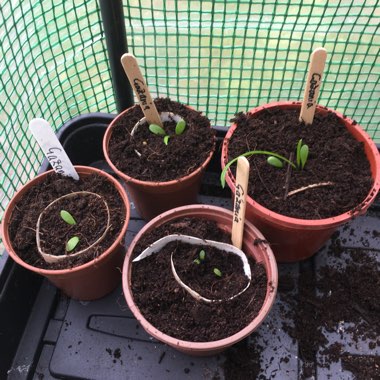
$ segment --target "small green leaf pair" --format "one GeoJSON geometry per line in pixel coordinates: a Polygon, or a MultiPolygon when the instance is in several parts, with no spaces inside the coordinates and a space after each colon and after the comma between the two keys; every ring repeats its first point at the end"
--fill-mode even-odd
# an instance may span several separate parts
{"type": "Polygon", "coordinates": [[[308,145],[304,144],[303,143],[301,138],[298,142],[297,146],[296,155],[296,159],[297,167],[303,169],[307,161],[307,160],[309,153],[309,149],[308,145]]]}
{"type": "Polygon", "coordinates": [[[199,254],[199,260],[197,257],[194,261],[194,263],[198,264],[198,266],[201,262],[202,261],[205,259],[206,254],[204,250],[201,250],[199,254]]]}
{"type": "MultiPolygon", "coordinates": [[[[307,144],[303,144],[302,139],[300,139],[297,144],[296,153],[296,168],[300,169],[304,168],[307,161],[308,156],[309,152],[309,148],[307,144]]],[[[267,159],[267,163],[273,166],[278,168],[282,168],[284,164],[280,159],[274,156],[269,156],[267,159]]],[[[292,166],[294,167],[294,163],[292,166]]]]}
{"type": "MultiPolygon", "coordinates": [[[[163,140],[165,145],[168,145],[169,140],[171,136],[166,134],[165,130],[163,128],[156,124],[151,124],[149,125],[149,129],[153,134],[164,136],[163,140]]],[[[184,131],[186,127],[186,122],[182,119],[177,122],[175,130],[175,134],[177,135],[181,135],[184,131]]]]}
{"type": "MultiPolygon", "coordinates": [[[[65,210],[61,210],[60,213],[61,218],[68,224],[71,225],[75,225],[77,224],[74,218],[69,212],[65,210]]],[[[75,248],[78,244],[80,240],[79,237],[75,236],[71,238],[70,238],[68,242],[66,244],[66,251],[69,252],[70,252],[75,249],[75,248]]]]}
{"type": "MultiPolygon", "coordinates": [[[[199,254],[199,258],[196,258],[193,262],[199,265],[201,262],[201,261],[205,260],[206,254],[204,250],[201,250],[199,254]]],[[[213,272],[217,277],[221,277],[222,276],[222,272],[217,268],[215,268],[214,267],[213,272]]]]}
{"type": "Polygon", "coordinates": [[[285,162],[290,165],[295,169],[299,169],[302,170],[305,166],[308,158],[309,152],[309,146],[303,143],[301,138],[297,143],[296,154],[296,164],[295,164],[286,158],[274,152],[257,150],[251,151],[246,152],[228,162],[221,173],[220,180],[222,186],[224,189],[226,180],[225,181],[226,174],[229,168],[233,163],[237,162],[238,158],[243,156],[248,157],[259,154],[260,155],[265,155],[269,156],[267,159],[267,163],[275,167],[279,168],[283,168],[285,162]]]}

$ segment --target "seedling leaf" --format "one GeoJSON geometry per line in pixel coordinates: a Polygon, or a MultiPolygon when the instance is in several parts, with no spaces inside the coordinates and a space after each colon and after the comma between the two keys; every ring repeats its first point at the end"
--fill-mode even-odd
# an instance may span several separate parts
{"type": "Polygon", "coordinates": [[[243,156],[245,157],[249,157],[256,154],[263,155],[272,156],[276,157],[281,160],[290,165],[295,169],[297,169],[296,168],[295,164],[290,161],[286,158],[276,153],[268,151],[254,150],[255,151],[250,151],[246,152],[239,156],[233,159],[226,164],[221,174],[220,179],[221,185],[223,188],[225,187],[226,177],[227,172],[231,165],[237,162],[238,158],[243,156]]]}
{"type": "Polygon", "coordinates": [[[199,265],[200,264],[200,260],[198,258],[194,260],[194,264],[195,263],[199,265]]]}
{"type": "Polygon", "coordinates": [[[60,213],[61,218],[68,224],[71,225],[75,225],[76,223],[75,219],[73,217],[69,212],[65,210],[61,210],[60,213]]]}
{"type": "Polygon", "coordinates": [[[168,145],[169,140],[170,136],[168,135],[166,135],[163,140],[165,145],[168,145]]]}
{"type": "Polygon", "coordinates": [[[222,273],[218,268],[214,268],[213,271],[214,274],[219,277],[222,277],[222,273]]]}
{"type": "Polygon", "coordinates": [[[309,149],[308,145],[305,144],[301,147],[300,152],[300,160],[302,169],[303,169],[307,161],[307,160],[309,153],[309,149]]]}
{"type": "Polygon", "coordinates": [[[175,131],[176,135],[180,135],[184,132],[186,125],[186,124],[185,120],[182,119],[178,121],[176,125],[175,131]]]}
{"type": "Polygon", "coordinates": [[[206,253],[205,252],[204,250],[201,250],[199,254],[199,256],[200,260],[204,260],[205,258],[206,253]]]}
{"type": "Polygon", "coordinates": [[[68,242],[66,244],[66,251],[69,252],[70,252],[75,249],[75,248],[79,242],[80,239],[76,236],[70,238],[68,242]]]}
{"type": "Polygon", "coordinates": [[[296,162],[298,169],[301,165],[301,158],[300,153],[302,145],[302,139],[300,139],[297,144],[296,153],[296,162]]]}
{"type": "Polygon", "coordinates": [[[155,124],[150,124],[149,126],[149,130],[153,133],[157,135],[164,135],[162,136],[166,135],[166,133],[163,128],[162,129],[159,125],[155,124]]]}
{"type": "Polygon", "coordinates": [[[281,168],[283,167],[283,162],[279,159],[278,158],[273,156],[269,156],[267,159],[267,163],[274,167],[281,168]]]}

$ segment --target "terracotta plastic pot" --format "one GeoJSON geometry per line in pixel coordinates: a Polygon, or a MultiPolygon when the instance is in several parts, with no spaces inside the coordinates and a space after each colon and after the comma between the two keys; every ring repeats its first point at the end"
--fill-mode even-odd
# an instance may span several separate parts
{"type": "Polygon", "coordinates": [[[57,287],[70,297],[82,300],[92,300],[102,297],[112,291],[120,283],[120,270],[123,260],[125,249],[123,244],[130,216],[130,210],[129,201],[123,188],[118,181],[108,174],[95,168],[80,166],[74,166],[81,177],[93,174],[98,174],[108,179],[115,187],[118,191],[123,201],[126,210],[125,221],[123,227],[114,243],[103,253],[95,259],[82,265],[73,268],[56,270],[44,269],[32,266],[22,260],[13,249],[8,230],[10,220],[14,207],[24,194],[33,186],[41,182],[51,171],[46,172],[34,178],[21,188],[15,195],[10,202],[5,212],[1,227],[1,232],[6,250],[14,261],[29,270],[47,278],[57,287]]]}
{"type": "Polygon", "coordinates": [[[220,340],[209,342],[193,342],[180,340],[172,337],[160,331],[154,326],[146,320],[135,303],[131,288],[131,271],[132,267],[131,256],[136,245],[142,235],[153,230],[159,226],[167,222],[178,218],[187,217],[194,217],[216,221],[219,227],[229,233],[231,232],[232,222],[232,212],[221,207],[202,205],[190,205],[177,208],[166,212],[158,216],[143,227],[133,240],[128,250],[123,267],[123,289],[125,297],[129,307],[134,315],[141,324],[148,334],[180,351],[193,355],[202,356],[215,354],[222,351],[246,337],[258,328],[268,314],[275,300],[278,282],[278,276],[277,265],[273,253],[268,245],[260,244],[254,247],[253,242],[256,238],[263,239],[262,234],[249,222],[245,223],[243,246],[242,250],[248,255],[252,256],[258,262],[264,265],[268,280],[266,296],[262,307],[255,319],[250,322],[247,326],[237,333],[229,337],[220,340]]]}
{"type": "Polygon", "coordinates": [[[175,180],[164,182],[143,181],[134,178],[120,171],[113,163],[110,158],[108,153],[109,147],[109,142],[115,125],[129,110],[129,108],[117,116],[108,127],[105,134],[103,142],[103,149],[105,157],[108,163],[118,176],[125,181],[129,193],[138,211],[142,218],[148,221],[159,214],[170,209],[184,205],[196,203],[199,190],[204,172],[214,152],[215,146],[206,159],[203,164],[190,174],[175,180]]]}
{"type": "MultiPolygon", "coordinates": [[[[293,262],[305,259],[311,256],[321,248],[339,226],[359,215],[364,214],[375,198],[380,188],[380,156],[376,146],[367,134],[352,120],[333,110],[317,105],[317,113],[334,112],[342,121],[348,130],[356,140],[364,143],[364,147],[370,166],[374,183],[368,195],[362,203],[352,211],[334,217],[317,220],[307,220],[284,216],[269,210],[256,202],[251,197],[247,198],[246,218],[260,229],[270,243],[277,260],[281,262],[293,262]]],[[[259,113],[266,109],[277,107],[288,109],[300,109],[301,103],[297,102],[275,102],[252,109],[250,113],[259,113]]],[[[228,161],[228,144],[237,126],[233,124],[228,131],[224,140],[222,148],[221,163],[223,169],[228,161]]],[[[229,169],[226,176],[226,181],[232,192],[235,192],[235,179],[229,169]]]]}

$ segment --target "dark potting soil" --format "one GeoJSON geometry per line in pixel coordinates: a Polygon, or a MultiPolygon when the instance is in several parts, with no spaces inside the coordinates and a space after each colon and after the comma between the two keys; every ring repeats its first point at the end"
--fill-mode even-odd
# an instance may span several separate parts
{"type": "Polygon", "coordinates": [[[245,276],[242,261],[238,256],[218,249],[214,247],[200,246],[196,246],[179,242],[173,242],[164,247],[159,254],[166,255],[172,255],[175,269],[181,281],[202,296],[209,299],[227,299],[236,295],[244,289],[248,284],[249,279],[245,276]],[[205,254],[202,260],[201,250],[205,254]],[[219,271],[220,273],[215,274],[215,270],[219,271]]]}
{"type": "Polygon", "coordinates": [[[352,372],[356,380],[375,380],[380,379],[380,356],[363,356],[349,355],[347,354],[342,357],[342,365],[343,369],[352,372]]]}
{"type": "Polygon", "coordinates": [[[304,364],[302,373],[304,379],[314,375],[313,371],[315,359],[319,349],[318,366],[329,368],[331,363],[341,360],[344,369],[350,370],[354,368],[358,379],[377,378],[376,374],[380,370],[374,365],[370,365],[371,358],[358,358],[352,355],[345,354],[343,345],[338,342],[328,346],[328,341],[323,332],[324,328],[328,332],[338,332],[342,338],[349,333],[355,345],[363,341],[369,341],[369,349],[373,349],[380,344],[380,306],[377,298],[380,293],[380,272],[379,263],[364,250],[358,249],[343,249],[336,234],[330,249],[330,254],[339,257],[346,257],[344,265],[332,267],[328,266],[322,267],[318,272],[318,278],[314,278],[312,268],[302,271],[299,280],[299,295],[298,299],[289,298],[288,300],[293,306],[289,316],[295,321],[294,327],[284,324],[283,328],[299,343],[299,352],[304,364]],[[359,372],[362,366],[357,363],[365,363],[367,359],[368,365],[365,371],[359,372]]]}
{"type": "Polygon", "coordinates": [[[132,106],[129,110],[113,129],[109,144],[109,158],[119,170],[136,179],[147,181],[156,181],[163,182],[178,179],[189,174],[202,165],[210,153],[215,147],[215,133],[210,127],[210,121],[199,112],[167,98],[159,98],[154,101],[159,112],[171,112],[180,116],[186,121],[186,128],[180,136],[175,134],[175,123],[171,122],[164,123],[164,130],[171,136],[167,146],[164,142],[163,136],[157,135],[149,131],[148,124],[139,127],[132,137],[130,133],[135,124],[144,116],[139,105],[132,106]],[[142,153],[140,158],[135,151],[142,153]]]}
{"type": "MultiPolygon", "coordinates": [[[[234,132],[229,143],[228,161],[248,151],[255,150],[264,150],[274,152],[289,159],[293,155],[292,159],[294,163],[297,143],[300,139],[309,146],[309,157],[303,170],[288,169],[287,164],[281,169],[271,166],[266,161],[268,156],[260,155],[254,155],[249,158],[250,166],[249,195],[260,204],[271,210],[284,215],[305,219],[320,219],[338,215],[354,209],[366,198],[372,185],[370,166],[363,149],[363,144],[355,140],[349,133],[344,125],[334,113],[330,112],[324,115],[317,112],[312,125],[306,126],[298,120],[299,116],[299,110],[283,110],[279,108],[264,111],[257,115],[239,113],[231,121],[236,122],[238,126],[234,132]],[[332,185],[307,189],[294,195],[286,196],[290,192],[307,186],[331,181],[332,185]]],[[[235,164],[232,169],[235,176],[235,164]]]]}
{"type": "Polygon", "coordinates": [[[256,343],[255,339],[249,343],[248,339],[245,339],[228,349],[225,354],[225,360],[223,364],[224,376],[225,380],[240,380],[257,379],[259,374],[261,371],[260,355],[262,350],[262,347],[256,343]]]}
{"type": "MultiPolygon", "coordinates": [[[[55,173],[48,174],[44,181],[30,189],[22,198],[16,206],[10,220],[9,232],[13,248],[20,258],[27,263],[33,266],[46,269],[61,269],[73,267],[81,265],[95,258],[111,246],[120,232],[124,223],[126,215],[126,211],[121,198],[118,192],[110,182],[103,177],[95,174],[76,181],[69,177],[64,177],[55,173]],[[95,193],[101,195],[106,201],[110,211],[110,226],[104,239],[92,248],[77,257],[73,257],[65,259],[58,263],[50,264],[46,263],[37,250],[36,239],[36,226],[39,215],[45,208],[49,204],[54,200],[66,194],[83,190],[95,193]]],[[[76,213],[78,208],[85,206],[79,203],[73,209],[67,210],[74,215],[79,223],[81,219],[80,215],[76,213]]],[[[59,225],[55,226],[58,230],[59,225]]],[[[59,254],[64,254],[64,251],[59,254]]]]}
{"type": "Polygon", "coordinates": [[[69,254],[74,254],[88,248],[103,236],[107,228],[108,220],[108,215],[106,205],[102,199],[93,194],[81,193],[60,200],[52,205],[42,213],[39,231],[41,248],[44,253],[58,256],[67,254],[66,249],[66,245],[69,240],[74,237],[79,237],[79,242],[69,254]],[[60,215],[60,210],[65,210],[71,214],[77,224],[71,225],[64,221],[60,215]]]}
{"type": "MultiPolygon", "coordinates": [[[[232,300],[223,302],[207,303],[197,301],[184,290],[175,280],[171,272],[170,255],[155,254],[132,265],[132,290],[135,302],[146,319],[159,330],[171,336],[182,340],[198,342],[215,341],[233,335],[249,324],[257,315],[261,308],[266,295],[267,287],[267,277],[264,267],[249,258],[252,275],[252,281],[250,287],[242,294],[232,300]]],[[[155,241],[164,236],[175,233],[179,233],[216,241],[230,242],[230,236],[218,228],[216,222],[194,218],[182,218],[167,223],[144,235],[140,240],[133,253],[134,257],[141,253],[144,249],[155,241]]]]}

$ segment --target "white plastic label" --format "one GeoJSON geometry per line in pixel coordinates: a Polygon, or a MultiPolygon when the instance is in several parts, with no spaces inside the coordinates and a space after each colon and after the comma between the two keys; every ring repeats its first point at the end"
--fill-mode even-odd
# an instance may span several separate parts
{"type": "Polygon", "coordinates": [[[79,180],[79,176],[61,144],[47,121],[41,118],[37,118],[30,121],[29,126],[32,133],[52,167],[54,171],[65,176],[69,176],[76,180],[79,180]]]}

